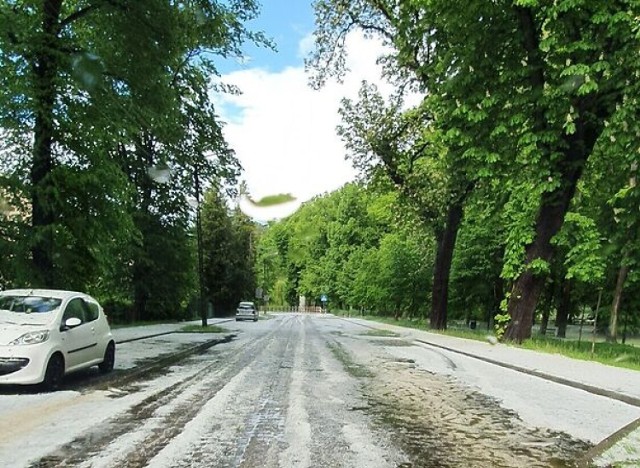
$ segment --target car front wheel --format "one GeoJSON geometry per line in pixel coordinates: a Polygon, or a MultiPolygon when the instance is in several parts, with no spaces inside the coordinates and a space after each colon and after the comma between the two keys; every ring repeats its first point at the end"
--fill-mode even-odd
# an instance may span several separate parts
{"type": "Polygon", "coordinates": [[[108,373],[112,371],[114,367],[115,359],[115,346],[113,342],[110,342],[106,348],[104,358],[102,362],[98,365],[99,369],[102,373],[108,373]]]}
{"type": "Polygon", "coordinates": [[[65,367],[63,357],[59,354],[54,354],[48,362],[43,383],[44,388],[48,391],[57,390],[60,386],[64,377],[65,367]]]}

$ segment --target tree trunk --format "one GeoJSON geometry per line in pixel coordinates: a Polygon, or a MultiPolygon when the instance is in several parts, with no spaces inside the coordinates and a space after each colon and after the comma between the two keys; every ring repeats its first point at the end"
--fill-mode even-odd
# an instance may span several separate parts
{"type": "Polygon", "coordinates": [[[567,279],[563,279],[561,287],[561,295],[556,318],[555,324],[557,328],[557,337],[562,338],[566,338],[566,329],[569,317],[573,308],[572,292],[573,286],[573,282],[567,279]]]}
{"type": "MultiPolygon", "coordinates": [[[[628,253],[623,256],[622,264],[619,270],[614,295],[610,319],[609,331],[607,337],[607,341],[615,343],[617,342],[617,331],[619,310],[621,305],[622,296],[625,282],[629,271],[629,266],[625,265],[628,253]]],[[[631,175],[629,183],[629,187],[636,187],[637,181],[636,173],[638,166],[636,162],[633,162],[631,166],[631,175]]],[[[623,345],[626,341],[626,316],[623,337],[623,345]]]]}
{"type": "Polygon", "coordinates": [[[196,225],[197,247],[198,290],[198,308],[202,327],[207,327],[208,325],[207,308],[205,298],[204,271],[203,243],[202,234],[201,199],[201,192],[199,168],[197,162],[194,169],[194,185],[196,201],[196,225]]]}
{"type": "MultiPolygon", "coordinates": [[[[531,263],[538,259],[549,262],[553,255],[553,247],[550,242],[560,229],[586,162],[603,128],[603,122],[607,120],[615,109],[614,105],[622,98],[621,93],[617,92],[614,96],[606,98],[595,95],[576,99],[573,106],[579,117],[574,121],[575,129],[572,135],[563,135],[562,145],[541,146],[541,150],[548,154],[562,150],[564,155],[551,166],[553,177],[559,177],[559,184],[558,188],[543,195],[538,213],[533,243],[527,246],[525,256],[525,269],[514,281],[507,310],[512,319],[503,338],[520,343],[531,336],[531,326],[533,314],[545,279],[543,275],[534,273],[530,267],[531,263]]],[[[529,59],[529,78],[532,89],[532,102],[536,103],[536,95],[540,95],[544,92],[545,79],[544,70],[546,65],[542,59],[539,47],[540,28],[535,22],[535,14],[530,7],[515,7],[524,49],[529,59]]],[[[549,131],[545,118],[545,108],[534,104],[532,109],[535,132],[549,131]]]]}
{"type": "Polygon", "coordinates": [[[52,151],[54,139],[54,106],[56,94],[56,78],[58,71],[58,43],[57,30],[62,0],[46,0],[43,5],[42,16],[43,14],[41,43],[37,45],[33,64],[34,90],[34,138],[33,155],[30,174],[31,184],[32,223],[35,233],[32,249],[32,261],[39,286],[51,288],[56,286],[55,281],[53,257],[53,225],[55,221],[55,210],[53,206],[53,189],[50,175],[53,168],[53,158],[52,151]]]}
{"type": "Polygon", "coordinates": [[[629,271],[629,266],[624,265],[619,268],[611,311],[609,330],[607,336],[607,341],[615,343],[617,342],[617,333],[618,317],[623,294],[624,284],[629,271]]]}
{"type": "Polygon", "coordinates": [[[507,310],[511,318],[505,334],[505,339],[520,342],[531,337],[532,319],[538,300],[546,279],[544,275],[534,273],[529,266],[533,261],[539,259],[547,262],[551,261],[554,251],[551,240],[559,231],[564,221],[565,216],[587,157],[581,144],[580,151],[575,147],[572,155],[570,149],[562,173],[563,179],[560,187],[555,191],[544,195],[538,215],[535,230],[536,235],[533,243],[526,247],[525,269],[515,281],[511,293],[507,310]]]}
{"type": "Polygon", "coordinates": [[[545,336],[548,326],[550,312],[550,308],[549,307],[545,307],[542,314],[539,332],[540,335],[545,336]]]}
{"type": "Polygon", "coordinates": [[[547,331],[550,314],[553,303],[554,291],[554,286],[555,282],[551,282],[551,284],[547,288],[547,292],[546,299],[543,310],[540,324],[539,333],[541,336],[545,336],[547,331]]]}
{"type": "Polygon", "coordinates": [[[435,329],[445,329],[447,324],[447,312],[448,286],[452,260],[455,243],[458,231],[462,218],[465,195],[456,202],[450,205],[448,210],[446,222],[443,232],[436,236],[437,242],[437,252],[435,261],[432,291],[432,306],[430,318],[430,328],[435,329]]]}
{"type": "Polygon", "coordinates": [[[502,300],[504,296],[504,292],[505,286],[504,281],[499,275],[495,277],[494,282],[493,289],[492,306],[487,318],[487,330],[494,330],[495,322],[495,316],[500,313],[500,307],[502,300]]]}
{"type": "MultiPolygon", "coordinates": [[[[599,122],[585,118],[575,119],[575,132],[564,137],[564,154],[562,159],[556,163],[555,167],[557,171],[555,177],[559,177],[559,187],[553,191],[543,194],[536,221],[534,242],[526,247],[525,262],[525,269],[515,281],[509,301],[508,309],[511,319],[504,338],[520,343],[531,336],[531,324],[534,311],[546,277],[541,274],[534,274],[530,267],[532,262],[539,259],[549,263],[553,256],[554,249],[550,241],[560,230],[585,164],[601,132],[602,126],[599,122]]],[[[610,112],[598,112],[597,105],[591,103],[589,109],[600,117],[600,121],[608,117],[610,112]]],[[[575,104],[579,115],[588,115],[585,101],[580,101],[575,104]]]]}

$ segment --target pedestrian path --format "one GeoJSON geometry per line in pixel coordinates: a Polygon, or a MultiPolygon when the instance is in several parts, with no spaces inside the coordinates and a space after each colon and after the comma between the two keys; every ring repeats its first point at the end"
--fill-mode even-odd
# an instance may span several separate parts
{"type": "Polygon", "coordinates": [[[454,337],[430,332],[374,322],[361,319],[348,319],[354,322],[386,329],[396,332],[406,339],[418,340],[422,342],[497,364],[523,371],[561,383],[574,386],[587,391],[594,390],[599,394],[615,398],[640,407],[640,372],[632,370],[609,366],[596,362],[579,360],[556,354],[545,353],[520,348],[499,343],[493,344],[485,342],[454,337]]]}
{"type": "MultiPolygon", "coordinates": [[[[119,328],[112,328],[112,333],[117,343],[124,343],[130,341],[142,339],[172,333],[181,329],[188,325],[200,325],[202,321],[198,320],[196,321],[162,324],[135,326],[119,328]]],[[[233,320],[229,318],[211,318],[207,320],[209,325],[214,325],[231,321],[233,320]]]]}

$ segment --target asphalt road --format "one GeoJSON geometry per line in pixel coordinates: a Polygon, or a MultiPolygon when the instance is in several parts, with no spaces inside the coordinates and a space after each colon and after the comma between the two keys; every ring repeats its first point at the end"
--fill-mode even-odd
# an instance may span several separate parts
{"type": "MultiPolygon", "coordinates": [[[[163,467],[401,467],[572,466],[589,447],[638,416],[640,409],[622,402],[434,348],[392,331],[376,331],[355,322],[324,315],[281,314],[260,322],[222,323],[236,338],[132,379],[115,380],[105,387],[85,385],[92,375],[78,376],[62,391],[50,394],[17,389],[0,391],[0,466],[163,467]]],[[[159,356],[166,356],[210,338],[202,335],[169,334],[118,345],[119,371],[123,376],[159,356]]]]}

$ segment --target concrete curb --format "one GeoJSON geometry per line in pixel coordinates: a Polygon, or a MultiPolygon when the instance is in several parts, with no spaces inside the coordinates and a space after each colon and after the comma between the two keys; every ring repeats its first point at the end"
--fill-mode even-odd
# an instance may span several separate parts
{"type": "Polygon", "coordinates": [[[179,333],[176,331],[167,331],[169,332],[154,333],[156,334],[147,335],[139,337],[120,340],[121,341],[116,341],[116,344],[121,344],[145,339],[152,338],[160,336],[167,335],[175,333],[179,333]]]}
{"type": "Polygon", "coordinates": [[[588,450],[577,463],[577,468],[587,468],[593,466],[594,460],[640,427],[640,418],[635,420],[609,436],[588,450]]]}
{"type": "MultiPolygon", "coordinates": [[[[442,349],[482,361],[505,368],[530,375],[560,384],[585,391],[594,394],[617,400],[633,406],[640,407],[640,398],[634,397],[610,390],[608,390],[550,374],[534,369],[527,368],[503,362],[482,356],[477,355],[446,346],[420,339],[414,339],[414,341],[430,346],[442,349]]],[[[375,329],[380,328],[371,325],[355,322],[347,318],[335,316],[336,317],[367,328],[375,329]]]]}

